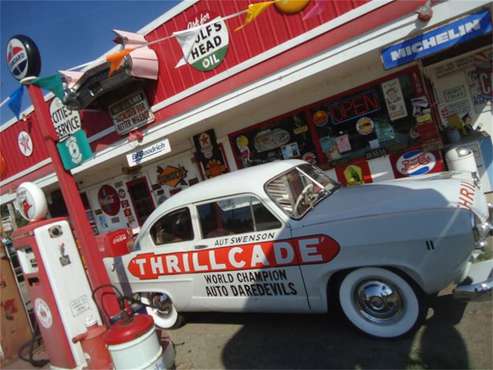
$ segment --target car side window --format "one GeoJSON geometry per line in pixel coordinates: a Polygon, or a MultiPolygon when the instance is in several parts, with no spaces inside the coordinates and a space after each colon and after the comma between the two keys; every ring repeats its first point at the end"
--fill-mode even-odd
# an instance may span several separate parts
{"type": "Polygon", "coordinates": [[[194,239],[194,235],[189,208],[183,208],[167,214],[158,220],[150,229],[150,234],[152,239],[156,245],[160,245],[185,241],[189,241],[194,239]]]}
{"type": "Polygon", "coordinates": [[[274,216],[270,212],[259,200],[252,196],[241,196],[239,197],[229,198],[204,204],[198,205],[197,209],[203,238],[212,238],[224,236],[265,230],[282,227],[280,221],[274,216]]]}

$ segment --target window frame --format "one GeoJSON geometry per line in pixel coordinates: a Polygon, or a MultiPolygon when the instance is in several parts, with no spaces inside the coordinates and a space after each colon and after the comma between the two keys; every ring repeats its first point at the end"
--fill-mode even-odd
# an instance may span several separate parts
{"type": "MultiPolygon", "coordinates": [[[[198,202],[193,204],[194,205],[197,225],[198,230],[198,234],[202,240],[208,240],[223,237],[227,235],[210,237],[205,237],[202,232],[202,229],[198,207],[202,205],[219,202],[227,199],[245,197],[255,198],[259,203],[263,205],[270,214],[278,221],[280,226],[278,228],[268,229],[269,230],[275,230],[282,229],[286,226],[286,222],[265,202],[256,194],[252,193],[241,193],[237,194],[232,194],[225,196],[210,199],[198,202]]],[[[250,201],[249,205],[250,209],[250,213],[252,217],[254,229],[256,229],[256,225],[254,213],[251,200],[250,201]]],[[[263,232],[268,230],[257,231],[257,230],[247,232],[230,234],[233,235],[239,235],[251,233],[263,232]]],[[[272,200],[267,197],[267,199],[270,203],[272,200]]]]}
{"type": "Polygon", "coordinates": [[[164,247],[170,245],[179,243],[192,242],[197,239],[197,235],[198,235],[196,227],[194,224],[194,210],[191,206],[187,204],[170,210],[160,217],[148,227],[148,234],[149,238],[152,242],[153,245],[157,248],[164,247]],[[152,234],[152,229],[159,221],[175,212],[186,209],[190,218],[190,223],[192,227],[192,239],[179,241],[174,241],[166,242],[161,244],[157,244],[152,234]]]}

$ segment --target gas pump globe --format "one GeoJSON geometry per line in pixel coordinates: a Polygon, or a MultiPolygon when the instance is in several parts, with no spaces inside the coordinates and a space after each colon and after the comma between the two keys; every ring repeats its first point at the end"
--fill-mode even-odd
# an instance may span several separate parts
{"type": "Polygon", "coordinates": [[[69,223],[66,218],[44,219],[47,212],[47,204],[45,196],[41,189],[33,183],[22,183],[17,190],[16,199],[16,207],[20,214],[30,222],[25,226],[16,230],[12,236],[13,243],[17,251],[19,260],[30,297],[33,303],[35,315],[52,368],[73,369],[88,366],[81,344],[72,339],[86,332],[86,323],[95,321],[101,325],[101,319],[92,297],[92,292],[83,267],[69,223]]]}

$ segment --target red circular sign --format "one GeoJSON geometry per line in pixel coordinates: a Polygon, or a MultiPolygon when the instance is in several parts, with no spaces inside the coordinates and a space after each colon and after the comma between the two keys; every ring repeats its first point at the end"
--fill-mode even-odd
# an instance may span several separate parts
{"type": "Polygon", "coordinates": [[[120,199],[118,194],[116,190],[112,186],[108,185],[103,185],[100,189],[98,193],[98,200],[102,210],[109,216],[113,216],[117,215],[120,209],[120,199]]]}

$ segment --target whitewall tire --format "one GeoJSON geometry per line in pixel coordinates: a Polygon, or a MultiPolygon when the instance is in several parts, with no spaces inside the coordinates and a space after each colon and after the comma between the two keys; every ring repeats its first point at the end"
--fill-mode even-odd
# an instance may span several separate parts
{"type": "Polygon", "coordinates": [[[412,330],[417,325],[421,318],[423,309],[420,298],[420,294],[404,279],[395,273],[382,268],[370,267],[355,270],[348,274],[341,283],[339,291],[339,299],[342,310],[351,323],[362,331],[372,336],[384,338],[394,338],[405,334],[412,330]]]}
{"type": "MultiPolygon", "coordinates": [[[[160,328],[164,329],[179,328],[183,323],[183,317],[177,311],[174,305],[171,303],[169,309],[164,312],[156,308],[146,307],[147,314],[152,316],[155,325],[160,328]]],[[[151,303],[147,298],[143,298],[142,301],[147,304],[151,303]]]]}

